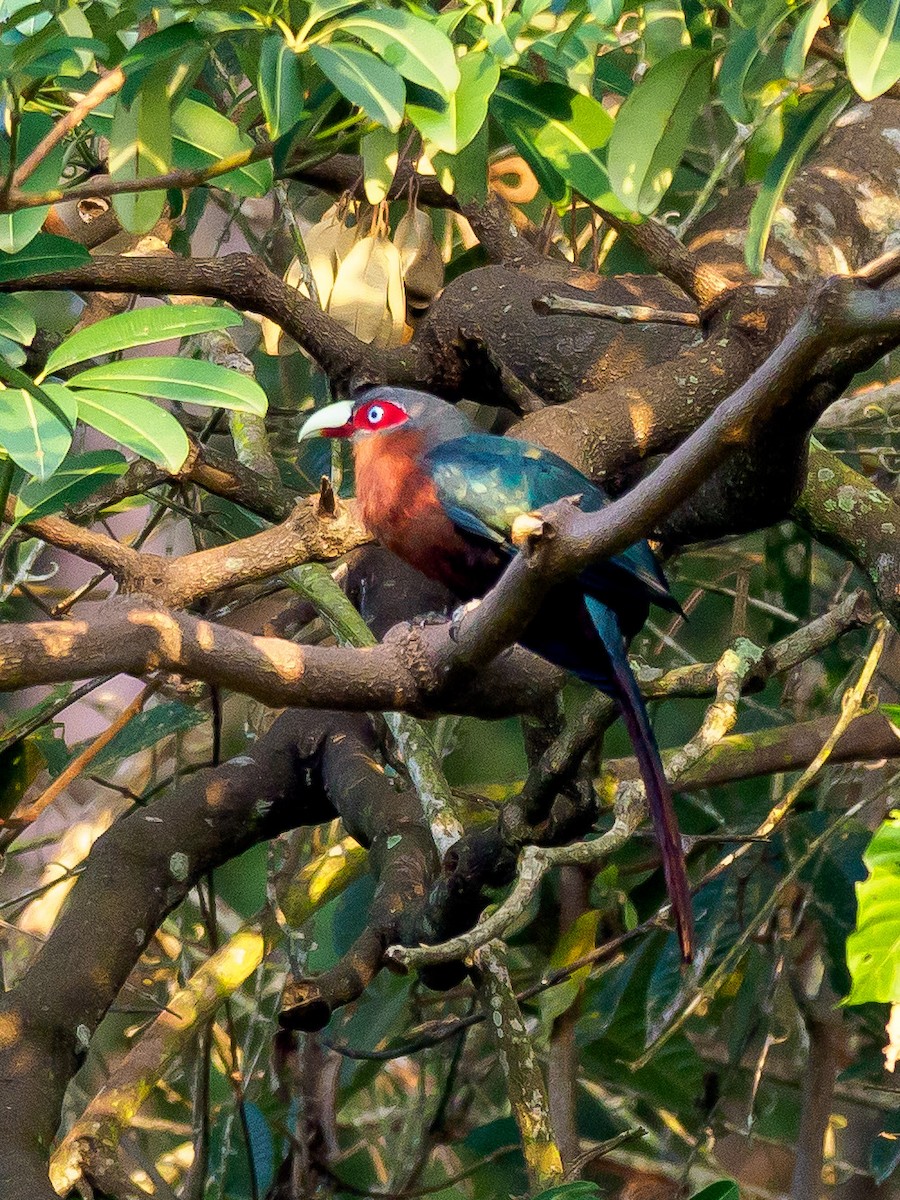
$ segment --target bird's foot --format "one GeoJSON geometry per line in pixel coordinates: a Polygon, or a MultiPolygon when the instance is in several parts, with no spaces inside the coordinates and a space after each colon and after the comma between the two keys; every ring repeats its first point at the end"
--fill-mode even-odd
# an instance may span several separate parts
{"type": "Polygon", "coordinates": [[[430,626],[441,625],[446,624],[450,618],[446,611],[433,610],[417,615],[412,622],[414,627],[423,628],[430,626]]]}
{"type": "Polygon", "coordinates": [[[478,608],[481,603],[481,599],[474,599],[459,607],[452,613],[449,635],[454,642],[458,641],[460,630],[466,615],[478,608]]]}

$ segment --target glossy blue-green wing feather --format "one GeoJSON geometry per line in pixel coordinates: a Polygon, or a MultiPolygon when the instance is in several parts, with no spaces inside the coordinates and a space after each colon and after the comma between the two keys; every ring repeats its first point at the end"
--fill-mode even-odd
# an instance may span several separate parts
{"type": "MultiPolygon", "coordinates": [[[[574,467],[551,451],[519,440],[475,433],[440,444],[426,455],[426,463],[440,501],[456,525],[468,533],[509,544],[511,525],[517,516],[536,510],[567,496],[581,495],[580,507],[586,512],[597,511],[609,502],[604,492],[574,467]]],[[[604,598],[615,585],[608,575],[612,566],[621,583],[620,572],[640,582],[656,603],[676,609],[665,580],[646,542],[640,541],[609,560],[587,569],[579,578],[585,589],[604,598]]]]}

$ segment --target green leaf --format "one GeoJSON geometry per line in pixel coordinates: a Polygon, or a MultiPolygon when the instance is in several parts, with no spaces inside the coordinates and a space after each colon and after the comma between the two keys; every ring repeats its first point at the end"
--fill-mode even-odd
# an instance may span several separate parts
{"type": "Polygon", "coordinates": [[[562,84],[549,82],[537,84],[516,76],[502,79],[491,103],[491,110],[506,134],[528,161],[549,198],[559,203],[566,196],[566,184],[588,200],[603,207],[620,207],[611,189],[604,156],[600,151],[605,147],[613,128],[613,120],[597,100],[578,94],[562,84]]]}
{"type": "MultiPolygon", "coordinates": [[[[39,233],[49,210],[49,206],[39,206],[0,214],[0,251],[9,254],[17,253],[29,244],[39,233]]],[[[65,150],[64,145],[57,145],[40,163],[25,183],[24,190],[31,194],[41,194],[58,186],[65,150]]],[[[53,120],[44,113],[26,112],[21,119],[16,162],[21,163],[36,147],[53,126],[53,120]]],[[[9,139],[5,135],[0,138],[0,168],[5,175],[9,167],[9,139]]]]}
{"type": "Polygon", "coordinates": [[[79,418],[91,427],[171,472],[177,472],[183,465],[190,450],[190,444],[185,431],[173,415],[153,402],[140,396],[123,394],[109,391],[79,390],[77,398],[79,418]]]}
{"type": "MultiPolygon", "coordinates": [[[[599,913],[595,908],[581,914],[560,938],[547,965],[550,971],[567,965],[590,952],[595,947],[599,913]]],[[[555,1019],[570,1009],[581,994],[584,983],[590,973],[590,965],[585,965],[560,983],[540,994],[539,1003],[542,1024],[549,1036],[549,1027],[555,1019]]]]}
{"type": "Polygon", "coordinates": [[[310,52],[315,62],[336,88],[353,104],[359,107],[371,118],[394,132],[398,130],[402,121],[405,98],[405,86],[398,72],[368,51],[351,44],[333,44],[329,46],[313,46],[310,52]]]}
{"type": "MultiPolygon", "coordinates": [[[[173,142],[173,166],[178,169],[197,170],[211,166],[232,155],[253,148],[254,142],[226,116],[209,105],[189,96],[181,99],[170,113],[173,142]]],[[[269,162],[263,160],[246,164],[215,178],[214,185],[242,196],[264,196],[272,185],[272,168],[269,162]]],[[[112,105],[103,104],[89,114],[85,122],[100,135],[109,136],[113,110],[112,105]]]]}
{"type": "Polygon", "coordinates": [[[312,0],[305,26],[310,29],[315,25],[339,13],[358,6],[361,0],[312,0]]]}
{"type": "Polygon", "coordinates": [[[791,14],[792,8],[781,0],[772,0],[759,17],[746,29],[742,30],[731,42],[722,62],[718,83],[719,95],[726,110],[735,121],[748,123],[753,115],[745,100],[745,87],[748,75],[756,62],[767,50],[776,32],[791,14]]]}
{"type": "MultiPolygon", "coordinates": [[[[163,738],[176,733],[185,732],[203,723],[207,719],[203,712],[177,701],[171,701],[158,704],[137,714],[99,753],[93,761],[92,768],[94,772],[115,764],[155,745],[163,738]]],[[[77,753],[85,747],[80,746],[72,749],[77,753]]]]}
{"type": "MultiPolygon", "coordinates": [[[[187,96],[179,102],[172,114],[172,129],[175,142],[175,166],[195,169],[207,166],[254,146],[253,141],[226,116],[215,109],[187,96]]],[[[242,196],[263,196],[272,187],[272,170],[269,162],[262,160],[235,169],[216,178],[215,186],[242,196]]]]}
{"type": "Polygon", "coordinates": [[[670,0],[645,0],[642,5],[644,58],[649,68],[678,50],[691,44],[686,24],[685,16],[680,4],[672,4],[670,0]]]}
{"type": "Polygon", "coordinates": [[[850,81],[862,99],[871,100],[881,95],[900,78],[900,0],[861,0],[850,19],[845,40],[845,60],[850,81]]]}
{"type": "Polygon", "coordinates": [[[850,97],[850,88],[844,85],[822,96],[815,96],[810,104],[801,104],[788,122],[782,145],[766,172],[761,189],[751,209],[745,246],[745,259],[749,270],[756,275],[761,273],[773,220],[786,188],[806,155],[846,105],[850,97]]]}
{"type": "Polygon", "coordinates": [[[472,201],[484,203],[487,197],[488,184],[489,131],[487,120],[473,138],[456,156],[437,151],[431,158],[442,187],[456,198],[461,205],[472,201]]]}
{"type": "Polygon", "coordinates": [[[689,48],[673,53],[653,67],[625,101],[618,113],[609,143],[608,161],[609,177],[616,194],[632,211],[649,214],[657,208],[670,185],[685,149],[696,117],[707,101],[711,90],[715,60],[708,52],[689,48]]]}
{"type": "Polygon", "coordinates": [[[129,464],[118,451],[98,450],[69,457],[61,467],[46,481],[30,480],[19,490],[15,512],[16,523],[56,513],[91,494],[109,480],[123,474],[129,464]]]}
{"type": "Polygon", "coordinates": [[[50,355],[42,373],[41,379],[69,365],[142,345],[241,325],[241,317],[231,309],[201,305],[165,305],[138,309],[107,318],[80,330],[63,341],[50,355]]]}
{"type": "Polygon", "coordinates": [[[5,819],[9,817],[25,793],[46,765],[46,761],[40,751],[39,741],[32,736],[18,740],[0,750],[0,818],[5,819]]]}
{"type": "Polygon", "coordinates": [[[188,359],[159,357],[155,358],[136,358],[107,364],[82,371],[68,381],[68,387],[97,389],[171,400],[182,403],[221,408],[264,415],[267,407],[266,395],[254,380],[235,371],[207,362],[188,359]]]}
{"type": "Polygon", "coordinates": [[[376,126],[373,130],[360,139],[360,147],[363,163],[365,196],[370,204],[377,204],[386,198],[395,174],[398,160],[398,135],[382,126],[376,126]]]}
{"type": "Polygon", "coordinates": [[[804,71],[808,54],[815,36],[836,0],[814,0],[797,25],[784,52],[783,67],[784,74],[788,79],[799,80],[804,71]]]}
{"type": "Polygon", "coordinates": [[[729,1179],[724,1179],[708,1185],[695,1194],[690,1200],[740,1200],[740,1195],[737,1183],[729,1179]]]}
{"type": "Polygon", "coordinates": [[[21,346],[11,340],[2,334],[0,334],[0,356],[10,365],[14,367],[21,367],[27,360],[27,356],[21,346]]]}
{"type": "Polygon", "coordinates": [[[287,45],[280,34],[272,34],[265,38],[262,46],[258,79],[258,93],[271,139],[276,140],[296,124],[304,109],[304,83],[301,59],[295,51],[287,45]]]}
{"type": "Polygon", "coordinates": [[[534,1200],[602,1200],[603,1193],[597,1184],[589,1181],[574,1181],[569,1183],[558,1185],[542,1191],[532,1198],[534,1200]]]}
{"type": "Polygon", "coordinates": [[[68,452],[77,415],[77,405],[66,402],[61,404],[48,394],[48,402],[46,406],[25,388],[5,388],[0,391],[0,444],[19,467],[41,480],[47,479],[58,467],[68,452]]]}
{"type": "Polygon", "coordinates": [[[0,295],[0,335],[22,344],[27,345],[31,344],[36,332],[36,323],[30,310],[12,295],[0,295]]]}
{"type": "Polygon", "coordinates": [[[407,110],[408,116],[431,145],[448,154],[456,154],[471,142],[482,127],[487,116],[489,102],[499,82],[500,70],[493,57],[484,51],[467,53],[459,63],[459,86],[440,111],[420,105],[409,104],[407,110]]]}
{"type": "MultiPolygon", "coordinates": [[[[67,39],[74,50],[72,63],[69,69],[61,71],[60,74],[79,77],[94,67],[94,54],[91,48],[93,31],[82,10],[74,5],[59,12],[56,18],[67,39]],[[85,48],[78,49],[79,45],[85,48]]],[[[95,42],[92,44],[100,51],[105,51],[106,47],[95,42]]]]}
{"type": "Polygon", "coordinates": [[[369,10],[343,18],[337,27],[342,35],[349,34],[362,40],[405,78],[446,98],[455,90],[459,83],[460,75],[452,44],[447,36],[431,23],[403,9],[386,9],[369,10]]]}
{"type": "Polygon", "coordinates": [[[613,26],[620,19],[624,6],[623,0],[588,0],[588,6],[596,22],[602,26],[613,26]]]}
{"type": "MultiPolygon", "coordinates": [[[[121,95],[117,99],[110,132],[109,173],[114,181],[136,181],[166,173],[172,166],[172,142],[171,107],[166,93],[165,76],[158,70],[147,77],[131,105],[126,105],[121,95]]],[[[166,195],[164,189],[115,195],[112,200],[117,217],[126,230],[135,234],[145,233],[155,225],[165,207],[166,195]]]]}
{"type": "Polygon", "coordinates": [[[81,266],[92,261],[88,250],[81,244],[69,239],[50,234],[39,234],[23,249],[15,253],[0,254],[0,282],[21,279],[26,280],[30,277],[81,266]]]}
{"type": "Polygon", "coordinates": [[[851,1005],[873,1002],[893,1004],[900,1003],[900,811],[893,811],[875,833],[863,858],[869,874],[867,879],[856,885],[858,906],[856,928],[847,941],[847,961],[852,981],[851,991],[843,1003],[851,1005]]]}
{"type": "Polygon", "coordinates": [[[184,81],[196,61],[207,52],[202,33],[194,22],[182,21],[169,26],[138,41],[119,63],[127,79],[119,95],[126,105],[131,105],[147,77],[161,66],[165,66],[167,95],[171,98],[184,81]]]}

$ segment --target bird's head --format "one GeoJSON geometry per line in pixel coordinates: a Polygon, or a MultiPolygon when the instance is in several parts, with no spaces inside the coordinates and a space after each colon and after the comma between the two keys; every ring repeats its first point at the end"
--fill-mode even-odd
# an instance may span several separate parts
{"type": "Polygon", "coordinates": [[[387,386],[372,386],[356,392],[348,399],[330,405],[313,413],[302,426],[298,440],[302,441],[315,436],[358,439],[375,434],[387,434],[403,429],[419,433],[426,449],[449,439],[464,435],[472,429],[467,418],[451,404],[427,392],[387,386]]]}

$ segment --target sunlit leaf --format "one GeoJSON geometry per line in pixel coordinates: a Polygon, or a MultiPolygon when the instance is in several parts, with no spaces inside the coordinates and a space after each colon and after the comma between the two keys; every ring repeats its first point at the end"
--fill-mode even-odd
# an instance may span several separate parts
{"type": "MultiPolygon", "coordinates": [[[[173,141],[172,156],[174,168],[190,170],[204,169],[236,154],[253,149],[254,143],[228,116],[191,96],[181,98],[171,111],[171,125],[173,141]]],[[[215,178],[214,185],[242,196],[264,196],[272,185],[272,169],[269,161],[261,160],[245,164],[215,178]]],[[[113,105],[106,103],[92,111],[85,121],[100,135],[109,136],[112,120],[113,105]]]]}
{"type": "Polygon", "coordinates": [[[369,10],[343,18],[339,26],[341,34],[351,34],[364,42],[405,78],[444,97],[449,96],[459,84],[460,76],[451,41],[433,23],[404,10],[384,8],[369,10]]]}
{"type": "Polygon", "coordinates": [[[837,0],[813,0],[812,4],[803,15],[796,27],[785,50],[783,62],[784,75],[791,79],[798,80],[804,71],[808,54],[816,34],[823,24],[829,12],[837,0]]]}
{"type": "MultiPolygon", "coordinates": [[[[130,182],[154,177],[168,171],[172,164],[172,140],[170,107],[163,74],[154,71],[146,78],[130,106],[118,96],[110,133],[109,172],[113,180],[130,182]]],[[[165,205],[166,195],[164,189],[114,195],[111,202],[123,227],[131,233],[139,234],[149,231],[159,218],[165,205]]]]}
{"type": "Polygon", "coordinates": [[[232,327],[241,324],[241,317],[230,308],[201,305],[165,305],[137,309],[110,317],[83,328],[64,340],[49,356],[43,372],[46,376],[70,365],[141,345],[232,327]]]}
{"type": "Polygon", "coordinates": [[[462,58],[459,64],[459,86],[440,110],[410,103],[407,108],[408,116],[431,145],[449,154],[456,154],[473,140],[483,125],[487,115],[489,101],[499,83],[500,71],[496,62],[487,52],[471,52],[462,58]]]}
{"type": "Polygon", "coordinates": [[[190,450],[190,443],[183,428],[172,414],[142,396],[95,390],[78,390],[78,417],[85,423],[129,449],[174,473],[182,467],[190,450]]]}
{"type": "Polygon", "coordinates": [[[30,310],[12,295],[0,295],[0,335],[22,344],[29,345],[32,341],[36,332],[36,323],[30,310]]]}
{"type": "Polygon", "coordinates": [[[199,360],[160,357],[128,359],[88,369],[72,377],[68,382],[71,388],[90,388],[177,401],[182,403],[216,407],[265,415],[267,403],[265,394],[256,382],[247,376],[218,365],[199,360]]]}
{"type": "Polygon", "coordinates": [[[77,405],[70,402],[54,403],[48,395],[48,404],[41,403],[27,388],[0,388],[0,443],[16,464],[29,474],[43,480],[53,474],[68,452],[77,415],[77,405]]]}
{"type": "Polygon", "coordinates": [[[609,177],[616,194],[632,211],[648,214],[656,209],[670,186],[685,149],[697,116],[710,96],[715,60],[708,52],[685,48],[673,53],[653,67],[625,101],[618,113],[609,143],[608,159],[609,177]]]}
{"type": "Polygon", "coordinates": [[[336,88],[353,104],[357,105],[371,118],[395,132],[400,128],[405,102],[405,86],[399,73],[369,51],[351,44],[333,43],[328,46],[313,46],[310,52],[315,62],[336,88]]]}
{"type": "Polygon", "coordinates": [[[198,60],[207,53],[207,47],[200,31],[194,22],[181,21],[139,39],[119,64],[127,79],[119,95],[127,106],[131,104],[149,75],[164,65],[167,94],[170,99],[192,71],[198,60]]]}
{"type": "Polygon", "coordinates": [[[303,111],[304,103],[304,85],[301,59],[295,51],[287,45],[280,34],[271,34],[264,40],[261,51],[258,81],[258,91],[270,137],[275,141],[297,123],[303,111]]]}
{"type": "Polygon", "coordinates": [[[398,162],[398,135],[382,126],[378,126],[360,139],[360,149],[363,161],[365,195],[370,204],[377,204],[386,198],[395,174],[398,162]]]}
{"type": "Polygon", "coordinates": [[[794,174],[807,154],[850,100],[850,89],[845,85],[821,96],[814,97],[811,103],[799,107],[786,123],[787,127],[781,147],[768,168],[761,188],[751,210],[745,247],[745,257],[748,268],[754,275],[761,273],[773,220],[784,193],[794,174]]]}
{"type": "Polygon", "coordinates": [[[847,961],[852,981],[851,992],[843,1003],[851,1005],[873,1002],[900,1004],[900,811],[893,811],[875,833],[862,858],[869,872],[867,879],[856,885],[858,907],[856,928],[847,941],[847,961]]]}
{"type": "Polygon", "coordinates": [[[21,522],[57,513],[67,506],[87,497],[108,481],[122,474],[128,468],[128,463],[120,453],[110,450],[98,450],[70,456],[51,478],[45,481],[34,479],[28,481],[18,492],[15,513],[16,521],[21,522]]]}
{"type": "Polygon", "coordinates": [[[613,120],[598,101],[556,83],[534,83],[517,76],[502,79],[491,102],[491,110],[507,135],[529,163],[550,199],[560,201],[565,198],[567,186],[601,207],[620,207],[612,191],[606,166],[604,149],[613,129],[613,120]]]}
{"type": "Polygon", "coordinates": [[[848,25],[845,43],[845,60],[850,81],[862,99],[871,100],[883,94],[900,78],[900,0],[861,0],[855,9],[848,25]]]}

